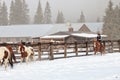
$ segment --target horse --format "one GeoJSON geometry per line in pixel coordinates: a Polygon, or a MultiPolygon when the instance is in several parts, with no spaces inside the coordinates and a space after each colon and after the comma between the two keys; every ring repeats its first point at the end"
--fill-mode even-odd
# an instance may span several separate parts
{"type": "Polygon", "coordinates": [[[96,52],[100,52],[102,56],[105,52],[105,48],[100,42],[95,39],[93,41],[94,52],[94,56],[95,55],[98,53],[96,52]]]}
{"type": "Polygon", "coordinates": [[[1,65],[4,64],[5,65],[5,71],[7,68],[8,65],[7,64],[8,64],[8,61],[12,69],[13,68],[12,56],[8,48],[3,46],[0,47],[0,63],[1,65]],[[3,61],[2,60],[3,60],[3,61]],[[2,62],[1,62],[2,61],[2,62]]]}
{"type": "Polygon", "coordinates": [[[21,62],[22,64],[24,58],[26,62],[27,64],[30,58],[32,61],[34,58],[34,52],[32,47],[28,46],[28,47],[22,44],[19,44],[18,47],[18,53],[22,54],[21,55],[21,62]]]}
{"type": "Polygon", "coordinates": [[[15,55],[11,46],[10,45],[6,45],[6,48],[9,50],[14,61],[14,63],[17,63],[15,55]]]}

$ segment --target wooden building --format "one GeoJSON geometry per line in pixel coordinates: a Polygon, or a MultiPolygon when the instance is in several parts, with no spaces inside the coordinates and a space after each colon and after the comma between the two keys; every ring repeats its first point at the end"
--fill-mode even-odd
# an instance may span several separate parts
{"type": "Polygon", "coordinates": [[[80,34],[85,33],[89,36],[91,34],[96,34],[90,30],[84,23],[81,28],[80,26],[80,29],[78,31],[74,31],[73,27],[69,26],[71,27],[68,27],[68,31],[62,31],[52,34],[48,36],[44,36],[40,38],[40,41],[43,42],[50,42],[51,40],[55,41],[64,42],[70,43],[71,42],[77,42],[75,41],[80,42],[81,42],[93,39],[93,36],[92,38],[85,36],[79,36],[74,34],[80,34]]]}
{"type": "Polygon", "coordinates": [[[49,24],[33,25],[18,25],[4,26],[0,26],[0,42],[20,42],[21,40],[25,42],[44,42],[49,41],[53,39],[56,41],[72,42],[73,40],[73,42],[76,41],[76,39],[79,40],[83,38],[80,38],[77,36],[71,34],[84,33],[93,33],[93,32],[95,33],[98,29],[101,30],[102,30],[102,27],[103,23],[84,23],[86,24],[82,23],[72,23],[72,27],[70,26],[66,26],[66,24],[49,24]],[[43,36],[54,36],[52,35],[56,35],[56,38],[46,38],[43,36]],[[60,36],[61,34],[62,36],[58,38],[57,36],[60,36]],[[74,37],[78,37],[76,38],[74,37]]]}

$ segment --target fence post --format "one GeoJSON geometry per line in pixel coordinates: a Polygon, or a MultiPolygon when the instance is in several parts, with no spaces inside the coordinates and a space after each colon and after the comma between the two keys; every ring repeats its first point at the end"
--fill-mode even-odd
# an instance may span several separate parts
{"type": "Polygon", "coordinates": [[[113,50],[113,41],[111,41],[111,53],[115,52],[113,50]]]}
{"type": "Polygon", "coordinates": [[[86,41],[86,55],[88,55],[88,41],[86,41]]]}
{"type": "Polygon", "coordinates": [[[67,45],[68,44],[64,43],[64,58],[68,57],[67,56],[67,45]]]}
{"type": "Polygon", "coordinates": [[[53,57],[53,44],[54,43],[50,42],[50,52],[49,59],[51,60],[55,59],[53,57]]]}
{"type": "Polygon", "coordinates": [[[38,60],[41,60],[41,43],[38,43],[38,60]]]}
{"type": "Polygon", "coordinates": [[[77,57],[78,55],[78,49],[77,42],[75,42],[75,51],[77,57]]]}
{"type": "Polygon", "coordinates": [[[120,40],[118,40],[119,51],[120,53],[120,40]]]}
{"type": "Polygon", "coordinates": [[[104,50],[106,53],[106,44],[104,40],[103,43],[104,50]]]}

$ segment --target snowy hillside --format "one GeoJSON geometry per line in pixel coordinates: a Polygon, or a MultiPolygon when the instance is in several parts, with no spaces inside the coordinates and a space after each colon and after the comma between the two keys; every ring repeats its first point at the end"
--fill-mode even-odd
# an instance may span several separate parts
{"type": "Polygon", "coordinates": [[[95,55],[79,57],[70,58],[62,59],[58,59],[50,61],[38,61],[32,62],[27,65],[26,63],[19,64],[15,64],[13,69],[8,68],[8,69],[7,73],[4,69],[4,67],[0,67],[0,80],[120,80],[120,53],[113,53],[111,54],[107,54],[103,56],[97,55],[95,57],[95,55]]]}

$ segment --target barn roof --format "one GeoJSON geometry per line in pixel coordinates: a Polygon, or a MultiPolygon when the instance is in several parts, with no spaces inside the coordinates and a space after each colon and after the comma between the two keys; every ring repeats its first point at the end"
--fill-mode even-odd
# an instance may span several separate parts
{"type": "Polygon", "coordinates": [[[34,37],[41,36],[42,36],[46,34],[53,26],[51,25],[15,25],[13,26],[0,26],[0,37],[33,37],[36,36],[34,37]]]}
{"type": "Polygon", "coordinates": [[[78,30],[81,32],[91,32],[91,31],[84,23],[81,28],[78,30]]]}
{"type": "MultiPolygon", "coordinates": [[[[73,31],[77,31],[85,24],[87,28],[88,27],[89,28],[91,32],[96,32],[100,31],[102,34],[102,31],[103,23],[75,23],[71,23],[71,27],[73,28],[73,31]]],[[[57,32],[61,32],[68,31],[69,26],[68,26],[65,24],[53,24],[54,28],[55,29],[51,29],[48,33],[49,34],[53,34],[57,32]]]]}
{"type": "MultiPolygon", "coordinates": [[[[97,34],[93,34],[83,33],[74,33],[71,35],[75,36],[88,38],[96,38],[97,36],[97,34]]],[[[107,37],[107,35],[100,35],[103,37],[107,37]]]]}
{"type": "Polygon", "coordinates": [[[68,35],[51,35],[47,36],[40,37],[42,38],[54,38],[52,39],[57,38],[64,38],[70,36],[68,35]]]}
{"type": "MultiPolygon", "coordinates": [[[[68,25],[67,27],[66,23],[64,24],[48,24],[34,25],[20,25],[6,26],[0,26],[0,37],[38,37],[47,35],[56,33],[62,31],[60,32],[68,31],[68,25]]],[[[78,31],[81,27],[83,24],[87,24],[85,25],[93,32],[97,32],[98,30],[101,31],[102,29],[102,27],[103,23],[75,23],[71,23],[72,28],[73,26],[74,31],[78,31]]]]}

